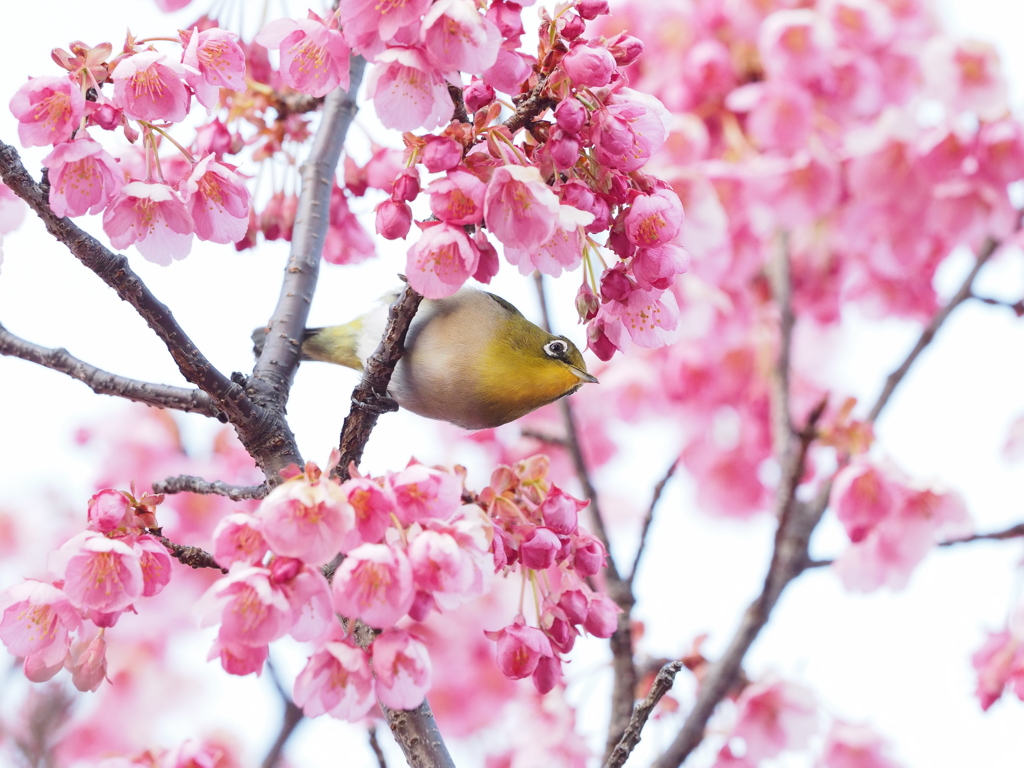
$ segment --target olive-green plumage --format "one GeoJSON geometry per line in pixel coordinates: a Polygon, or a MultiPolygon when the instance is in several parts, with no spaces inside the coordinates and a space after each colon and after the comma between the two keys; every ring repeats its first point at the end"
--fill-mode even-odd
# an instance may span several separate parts
{"type": "MultiPolygon", "coordinates": [[[[406,350],[392,377],[389,393],[400,406],[424,417],[447,421],[470,430],[488,428],[510,422],[548,403],[575,392],[584,383],[597,381],[588,373],[581,353],[568,338],[552,335],[527,320],[512,304],[492,294],[466,287],[449,298],[423,301],[406,338],[406,350]]],[[[381,310],[344,325],[306,330],[302,351],[305,358],[335,363],[359,370],[379,340],[387,310],[381,310]]]]}

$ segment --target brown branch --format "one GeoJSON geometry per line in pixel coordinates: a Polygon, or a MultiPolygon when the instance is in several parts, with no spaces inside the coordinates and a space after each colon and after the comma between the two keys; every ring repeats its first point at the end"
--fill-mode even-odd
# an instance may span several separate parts
{"type": "Polygon", "coordinates": [[[208,568],[220,570],[225,575],[228,571],[216,562],[211,554],[197,547],[182,545],[173,542],[167,538],[157,529],[150,529],[149,532],[161,542],[173,557],[183,564],[195,569],[208,568]]]}
{"type": "Polygon", "coordinates": [[[0,354],[22,359],[62,373],[85,384],[97,394],[115,396],[157,407],[196,413],[215,418],[221,413],[206,393],[200,390],[141,381],[113,374],[98,368],[75,357],[62,348],[48,348],[33,343],[12,334],[0,323],[0,354]]]}
{"type": "Polygon", "coordinates": [[[425,700],[420,706],[413,710],[392,710],[381,703],[380,707],[397,742],[402,749],[410,768],[455,768],[455,764],[448,752],[434,718],[428,702],[425,700]]]}
{"type": "Polygon", "coordinates": [[[779,522],[772,558],[761,592],[748,607],[735,634],[723,655],[709,667],[687,719],[672,743],[653,765],[657,768],[672,768],[681,765],[702,740],[707,723],[718,704],[733,686],[739,675],[743,658],[757,636],[767,623],[772,610],[785,587],[802,572],[808,560],[807,549],[810,537],[827,505],[828,494],[820,492],[813,502],[806,504],[795,499],[795,492],[803,472],[806,453],[815,433],[816,422],[824,408],[824,402],[810,416],[804,429],[796,436],[797,444],[785,466],[776,496],[775,514],[779,522]]]}
{"type": "Polygon", "coordinates": [[[980,302],[993,306],[998,306],[1007,308],[1014,312],[1017,317],[1024,317],[1024,298],[1015,302],[1011,302],[999,299],[989,297],[985,297],[972,293],[970,297],[980,302]]]}
{"type": "Polygon", "coordinates": [[[172,494],[186,492],[207,495],[219,495],[228,497],[233,501],[264,498],[269,490],[266,483],[255,486],[241,486],[228,484],[221,481],[209,481],[198,477],[187,475],[179,475],[152,483],[154,493],[172,494]]]}
{"type": "Polygon", "coordinates": [[[388,768],[385,757],[377,736],[377,730],[376,726],[369,726],[367,730],[368,732],[368,739],[369,745],[377,761],[378,768],[388,768]]]}
{"type": "Polygon", "coordinates": [[[632,588],[637,571],[645,549],[648,533],[653,520],[654,513],[663,493],[664,489],[677,470],[680,459],[676,458],[672,463],[667,471],[654,487],[652,498],[642,523],[639,541],[632,565],[626,580],[632,588]]]}
{"type": "Polygon", "coordinates": [[[776,364],[772,368],[770,393],[771,402],[773,447],[776,458],[781,464],[793,445],[793,431],[790,401],[791,352],[793,331],[795,320],[792,305],[792,289],[789,250],[789,235],[783,231],[778,237],[773,260],[769,270],[773,295],[779,314],[778,348],[776,364]]]}
{"type": "Polygon", "coordinates": [[[516,111],[502,124],[513,135],[519,130],[526,126],[547,109],[555,106],[557,102],[550,98],[542,95],[546,84],[546,77],[541,77],[534,87],[529,92],[516,99],[516,111]]]}
{"type": "Polygon", "coordinates": [[[559,446],[564,448],[568,445],[564,438],[552,435],[532,428],[527,427],[520,430],[520,435],[525,438],[534,439],[547,444],[559,446]]]}
{"type": "Polygon", "coordinates": [[[382,341],[367,361],[363,377],[351,394],[352,408],[344,422],[339,441],[341,457],[333,473],[343,480],[348,479],[350,463],[358,466],[367,442],[380,414],[398,408],[386,394],[394,369],[404,352],[404,343],[409,327],[422,299],[420,295],[408,285],[401,297],[391,305],[382,341]]]}
{"type": "MultiPolygon", "coordinates": [[[[277,304],[270,318],[263,351],[256,363],[248,388],[255,401],[282,413],[287,400],[292,378],[298,365],[302,334],[317,283],[323,248],[330,221],[330,203],[336,170],[347,133],[357,111],[354,95],[361,81],[366,60],[354,55],[350,60],[350,87],[348,92],[338,88],[326,96],[320,122],[307,161],[301,166],[301,185],[290,251],[277,304]]],[[[277,472],[284,464],[274,468],[272,482],[277,482],[277,472]]]]}
{"type": "Polygon", "coordinates": [[[448,87],[448,91],[454,106],[453,118],[461,123],[470,123],[471,120],[467,112],[466,106],[464,101],[462,88],[449,82],[448,87]]]}
{"type": "Polygon", "coordinates": [[[619,768],[624,765],[629,755],[641,739],[641,732],[657,703],[671,690],[676,676],[683,667],[682,661],[674,661],[664,665],[658,673],[647,696],[635,707],[628,726],[620,740],[604,763],[604,768],[619,768]]]}
{"type": "Polygon", "coordinates": [[[866,419],[869,424],[875,422],[889,401],[898,386],[903,380],[918,357],[931,342],[950,314],[962,303],[972,297],[972,285],[977,275],[998,248],[1001,243],[989,238],[978,255],[974,265],[956,293],[935,315],[922,332],[918,340],[901,365],[888,376],[879,396],[866,419]]]}

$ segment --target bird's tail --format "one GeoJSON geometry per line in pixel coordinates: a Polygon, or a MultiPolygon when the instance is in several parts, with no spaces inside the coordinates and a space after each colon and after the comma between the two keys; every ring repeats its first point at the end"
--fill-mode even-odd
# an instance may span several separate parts
{"type": "MultiPolygon", "coordinates": [[[[310,328],[303,331],[303,340],[300,359],[304,361],[315,360],[332,363],[359,370],[363,368],[362,362],[357,353],[357,348],[361,324],[359,320],[343,325],[320,328],[310,328]]],[[[265,344],[268,328],[263,326],[252,331],[253,350],[256,357],[261,355],[265,344]]]]}

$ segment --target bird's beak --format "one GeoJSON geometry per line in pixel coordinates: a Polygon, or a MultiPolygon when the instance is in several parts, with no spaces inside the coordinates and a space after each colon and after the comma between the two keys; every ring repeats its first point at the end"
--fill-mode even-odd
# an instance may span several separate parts
{"type": "Polygon", "coordinates": [[[573,373],[579,378],[581,382],[588,383],[599,383],[597,378],[583,370],[574,366],[570,366],[573,373]]]}

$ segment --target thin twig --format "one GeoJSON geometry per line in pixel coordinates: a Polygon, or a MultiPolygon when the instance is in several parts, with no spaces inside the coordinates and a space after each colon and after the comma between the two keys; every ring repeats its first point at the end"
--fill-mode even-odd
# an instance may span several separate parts
{"type": "Polygon", "coordinates": [[[567,445],[565,438],[552,435],[533,428],[526,427],[521,429],[520,433],[522,437],[534,439],[547,444],[559,446],[565,448],[567,445]]]}
{"type": "Polygon", "coordinates": [[[375,725],[368,726],[368,739],[370,747],[376,757],[378,768],[388,768],[385,757],[377,736],[377,729],[375,725]]]}
{"type": "Polygon", "coordinates": [[[1018,317],[1024,316],[1024,299],[1014,302],[988,297],[980,296],[972,292],[971,297],[976,300],[989,305],[1004,307],[1010,309],[1018,317]]]}
{"type": "Polygon", "coordinates": [[[887,377],[881,393],[868,415],[866,421],[871,424],[877,419],[890,400],[897,387],[903,380],[918,357],[931,342],[939,329],[943,325],[950,314],[962,303],[972,297],[972,285],[977,275],[1001,244],[990,238],[980,251],[972,268],[956,293],[935,315],[922,332],[916,343],[901,365],[887,377]]]}
{"type": "MultiPolygon", "coordinates": [[[[984,533],[976,533],[963,537],[937,542],[936,547],[950,547],[983,541],[1001,541],[1024,537],[1024,523],[1019,523],[1002,530],[984,533]]],[[[834,563],[834,558],[813,560],[807,563],[806,568],[809,569],[827,567],[834,563]]]]}
{"type": "Polygon", "coordinates": [[[33,343],[12,334],[0,323],[0,354],[22,359],[62,373],[85,384],[97,394],[115,396],[157,407],[196,413],[215,418],[221,413],[208,395],[198,389],[179,387],[136,380],[110,373],[83,361],[62,348],[48,348],[33,343]]]}
{"type": "Polygon", "coordinates": [[[265,666],[269,676],[284,706],[281,725],[274,743],[269,750],[262,763],[260,768],[276,768],[280,763],[285,745],[297,727],[305,719],[301,708],[294,703],[282,684],[274,665],[268,660],[265,666]]]}
{"type": "Polygon", "coordinates": [[[641,732],[658,702],[671,690],[676,676],[683,667],[682,661],[673,661],[664,665],[658,673],[649,692],[643,701],[636,706],[631,717],[630,722],[620,740],[604,763],[604,768],[620,768],[626,761],[629,755],[641,739],[641,732]]]}
{"type": "Polygon", "coordinates": [[[773,295],[779,314],[778,347],[776,364],[772,368],[770,393],[771,397],[772,429],[773,446],[776,459],[782,464],[793,443],[793,432],[790,401],[790,383],[792,338],[795,321],[792,305],[792,288],[790,270],[789,241],[788,233],[782,232],[778,237],[770,272],[773,295]]]}
{"type": "Polygon", "coordinates": [[[150,533],[160,541],[173,557],[183,564],[195,569],[209,568],[219,570],[225,574],[229,571],[219,565],[211,554],[200,548],[192,546],[181,545],[171,541],[156,529],[151,529],[150,533]]]}
{"type": "Polygon", "coordinates": [[[228,484],[221,481],[209,481],[192,475],[179,475],[152,483],[154,493],[162,493],[171,494],[187,492],[205,495],[219,495],[228,497],[233,501],[261,499],[267,495],[269,489],[266,483],[254,486],[241,486],[228,484]]]}
{"type": "Polygon", "coordinates": [[[645,549],[648,533],[653,520],[654,513],[663,493],[664,489],[677,470],[680,459],[678,458],[672,462],[667,471],[654,487],[652,498],[642,522],[638,546],[628,575],[626,580],[632,588],[637,571],[645,549]]]}

